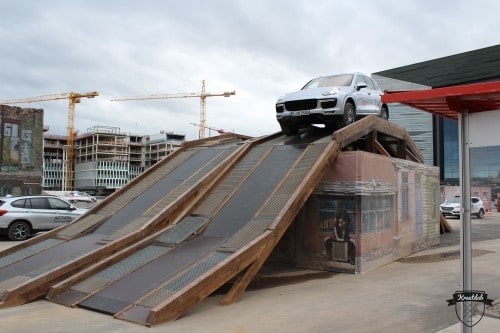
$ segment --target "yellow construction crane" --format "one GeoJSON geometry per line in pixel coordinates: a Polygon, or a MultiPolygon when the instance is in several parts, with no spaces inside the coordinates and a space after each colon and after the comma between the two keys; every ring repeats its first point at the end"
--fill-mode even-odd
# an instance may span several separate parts
{"type": "Polygon", "coordinates": [[[200,93],[189,93],[167,94],[161,94],[142,96],[128,97],[112,99],[111,101],[117,101],[140,100],[160,99],[181,98],[185,98],[200,97],[200,120],[199,137],[200,139],[205,138],[206,118],[206,97],[212,97],[217,96],[230,97],[231,95],[235,95],[235,91],[218,93],[206,93],[205,88],[205,80],[202,80],[202,87],[200,93]]]}
{"type": "Polygon", "coordinates": [[[28,103],[66,99],[70,100],[69,101],[67,136],[67,147],[66,158],[64,159],[66,167],[64,173],[66,177],[65,182],[63,181],[63,186],[62,190],[72,190],[73,176],[73,162],[74,150],[73,144],[75,133],[74,127],[75,109],[75,104],[80,102],[80,98],[93,98],[100,95],[98,92],[77,93],[73,92],[68,93],[54,94],[28,98],[0,101],[0,104],[15,104],[28,103]]]}

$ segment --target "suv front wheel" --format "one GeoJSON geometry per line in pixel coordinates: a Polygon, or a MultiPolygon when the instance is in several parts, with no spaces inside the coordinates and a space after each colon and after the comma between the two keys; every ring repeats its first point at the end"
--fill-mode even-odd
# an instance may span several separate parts
{"type": "Polygon", "coordinates": [[[485,214],[484,210],[482,209],[480,209],[478,213],[476,215],[478,219],[483,219],[483,218],[485,214]]]}
{"type": "Polygon", "coordinates": [[[354,123],[356,116],[356,110],[354,104],[351,102],[346,102],[345,106],[344,107],[344,111],[342,116],[340,120],[339,128],[342,128],[351,124],[354,123]]]}
{"type": "Polygon", "coordinates": [[[25,240],[30,236],[30,232],[31,230],[30,226],[27,222],[23,221],[15,221],[9,226],[8,231],[8,236],[10,240],[16,241],[20,241],[25,240]]]}

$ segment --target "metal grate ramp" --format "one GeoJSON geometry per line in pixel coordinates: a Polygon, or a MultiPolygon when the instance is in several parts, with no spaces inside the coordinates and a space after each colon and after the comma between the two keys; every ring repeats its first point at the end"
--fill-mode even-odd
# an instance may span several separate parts
{"type": "MultiPolygon", "coordinates": [[[[281,214],[290,201],[301,195],[297,190],[308,176],[313,171],[315,166],[329,144],[328,139],[326,142],[309,145],[298,158],[285,161],[281,158],[292,153],[293,148],[286,147],[276,153],[276,159],[269,158],[270,163],[261,167],[262,171],[267,174],[270,166],[276,165],[276,161],[289,170],[284,179],[280,181],[269,179],[256,172],[246,181],[253,184],[248,186],[248,190],[255,190],[254,182],[261,184],[265,189],[259,193],[265,197],[262,205],[256,205],[253,209],[248,205],[244,208],[252,211],[252,217],[245,222],[238,224],[238,228],[211,253],[206,259],[190,268],[162,286],[132,304],[114,317],[147,325],[155,325],[158,321],[175,319],[187,309],[186,304],[194,304],[208,295],[235,276],[240,271],[246,268],[246,263],[251,263],[255,258],[255,251],[259,251],[259,246],[248,246],[256,241],[265,232],[278,227],[281,222],[281,214]],[[276,186],[266,190],[264,186],[274,182],[276,186]],[[267,190],[269,194],[265,195],[267,190]]],[[[212,221],[202,235],[213,235],[224,236],[226,231],[234,228],[235,221],[231,218],[224,217],[224,229],[212,225],[218,221],[212,221]]],[[[231,207],[231,199],[237,207],[240,203],[235,193],[226,205],[231,207]]],[[[220,215],[224,216],[224,210],[221,210],[214,220],[220,215]]],[[[249,193],[240,188],[246,198],[249,193]]]]}
{"type": "MultiPolygon", "coordinates": [[[[75,273],[84,265],[90,262],[98,262],[119,249],[114,241],[119,240],[119,247],[128,246],[137,241],[139,235],[136,231],[152,221],[170,204],[181,197],[189,191],[201,191],[196,188],[203,178],[209,179],[210,175],[224,165],[243,145],[230,144],[222,146],[214,146],[203,148],[190,148],[178,154],[173,158],[160,163],[139,179],[123,189],[115,196],[104,202],[103,207],[96,206],[96,210],[60,230],[54,230],[54,240],[44,242],[14,253],[0,259],[0,284],[17,276],[29,276],[30,279],[22,284],[23,288],[10,288],[8,293],[3,293],[0,302],[0,307],[18,304],[45,294],[50,286],[69,274],[75,273]],[[89,256],[96,257],[92,260],[89,256]]],[[[210,184],[209,180],[202,184],[210,184]]],[[[151,227],[149,232],[155,232],[151,227]]]]}
{"type": "MultiPolygon", "coordinates": [[[[259,147],[245,155],[242,159],[214,189],[210,191],[208,197],[193,213],[188,215],[176,224],[168,228],[154,239],[153,244],[162,246],[166,249],[177,246],[206,225],[209,221],[209,216],[214,215],[227,199],[249,176],[255,168],[272,149],[272,147],[263,148],[259,147]]],[[[116,285],[111,281],[107,281],[100,285],[102,292],[92,291],[94,295],[88,301],[84,301],[90,291],[83,290],[79,287],[73,287],[59,295],[51,295],[51,300],[68,305],[75,304],[83,301],[82,306],[94,309],[98,307],[100,311],[111,313],[119,310],[127,305],[107,294],[108,289],[117,288],[126,289],[130,293],[142,285],[133,279],[128,286],[119,287],[132,277],[124,277],[133,272],[124,268],[124,276],[114,276],[116,285]]],[[[147,275],[147,270],[160,269],[164,270],[168,267],[183,267],[200,256],[195,252],[202,248],[216,248],[221,240],[212,238],[205,241],[203,237],[190,244],[198,250],[192,251],[176,250],[182,252],[177,254],[175,258],[184,258],[182,265],[175,264],[176,259],[170,260],[170,265],[167,257],[164,268],[152,268],[156,264],[144,258],[143,263],[144,268],[140,268],[136,274],[140,274],[139,270],[143,269],[147,275]]],[[[126,265],[127,259],[126,258],[115,265],[126,265]]],[[[158,280],[166,278],[166,274],[157,275],[158,280]]],[[[98,282],[102,280],[99,273],[94,275],[98,282]]],[[[176,274],[176,270],[174,269],[171,274],[176,274]]],[[[159,257],[157,263],[162,262],[159,257]]],[[[136,299],[132,297],[131,302],[136,299]]],[[[93,280],[94,276],[88,279],[93,280]]],[[[165,252],[162,256],[169,253],[165,252]]]]}
{"type": "MultiPolygon", "coordinates": [[[[232,254],[228,252],[217,251],[227,238],[249,225],[252,218],[268,200],[268,198],[282,182],[286,173],[279,168],[286,170],[292,168],[303,155],[304,147],[278,145],[276,146],[260,146],[255,148],[239,163],[228,174],[209,194],[194,211],[208,215],[216,214],[213,219],[202,233],[200,237],[216,237],[217,241],[214,248],[205,254],[207,257],[198,263],[187,266],[184,271],[179,271],[175,277],[156,288],[151,288],[151,292],[145,296],[139,297],[137,301],[130,303],[124,311],[115,315],[119,318],[143,323],[148,313],[146,309],[167,301],[173,296],[185,288],[189,288],[196,280],[224,261],[232,254]],[[260,194],[255,196],[255,192],[260,194]]],[[[102,304],[107,302],[105,311],[101,306],[99,310],[107,312],[118,308],[117,299],[105,299],[104,292],[91,302],[82,302],[83,307],[96,309],[98,301],[102,304]]],[[[188,255],[199,239],[195,238],[191,241],[186,241],[181,248],[176,248],[178,256],[188,255]]],[[[267,219],[263,228],[267,228],[271,220],[267,219]]],[[[207,288],[214,287],[208,283],[207,288]]],[[[263,229],[259,229],[260,234],[263,229]]],[[[120,306],[124,306],[123,302],[120,306]]]]}

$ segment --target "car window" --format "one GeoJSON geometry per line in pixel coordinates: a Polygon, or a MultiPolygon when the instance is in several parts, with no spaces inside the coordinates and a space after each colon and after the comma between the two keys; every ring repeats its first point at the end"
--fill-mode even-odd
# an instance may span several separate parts
{"type": "Polygon", "coordinates": [[[456,196],[454,197],[452,197],[447,200],[446,203],[460,203],[460,197],[456,196]]]}
{"type": "Polygon", "coordinates": [[[477,198],[473,198],[471,199],[472,203],[478,203],[479,201],[479,199],[477,198]]]}
{"type": "Polygon", "coordinates": [[[369,89],[373,90],[377,89],[376,88],[371,78],[364,76],[364,79],[367,84],[369,89]]]}
{"type": "Polygon", "coordinates": [[[55,198],[48,198],[50,208],[52,209],[63,210],[70,210],[71,206],[67,203],[59,199],[55,198]]]}
{"type": "Polygon", "coordinates": [[[27,199],[18,199],[20,200],[13,201],[11,204],[12,207],[21,208],[25,208],[26,200],[27,199]]]}
{"type": "Polygon", "coordinates": [[[44,198],[30,198],[32,199],[27,199],[31,201],[31,208],[34,209],[48,209],[46,199],[44,198]]]}
{"type": "Polygon", "coordinates": [[[364,82],[364,77],[361,75],[357,75],[355,81],[356,84],[359,84],[360,82],[364,82]]]}

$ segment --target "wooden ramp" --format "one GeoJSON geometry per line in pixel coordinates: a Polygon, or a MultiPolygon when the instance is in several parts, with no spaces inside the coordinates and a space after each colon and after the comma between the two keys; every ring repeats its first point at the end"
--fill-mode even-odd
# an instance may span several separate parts
{"type": "Polygon", "coordinates": [[[100,261],[123,248],[135,243],[157,230],[178,220],[219,178],[230,165],[240,157],[248,147],[239,136],[228,135],[220,138],[216,141],[209,139],[188,144],[151,168],[124,187],[93,208],[86,214],[71,224],[38,236],[0,253],[0,307],[20,304],[45,295],[50,286],[81,270],[82,268],[100,261]]]}
{"type": "Polygon", "coordinates": [[[339,151],[339,144],[328,136],[309,138],[278,137],[274,140],[256,144],[184,218],[173,226],[114,256],[108,262],[95,266],[52,287],[47,297],[52,301],[72,306],[79,306],[113,315],[117,318],[146,325],[154,325],[164,321],[176,319],[195,304],[235,277],[239,279],[224,299],[223,303],[232,303],[238,298],[258,271],[307,199],[339,151]]]}
{"type": "MultiPolygon", "coordinates": [[[[226,157],[215,154],[211,160],[220,158],[219,162],[211,164],[211,172],[205,169],[209,162],[197,164],[200,169],[204,169],[203,186],[198,179],[169,202],[162,201],[172,190],[159,199],[151,200],[152,193],[140,192],[144,199],[152,201],[140,216],[147,215],[150,209],[161,209],[161,218],[151,218],[141,227],[127,227],[118,239],[113,237],[117,230],[97,221],[90,232],[83,233],[64,229],[43,240],[65,243],[65,238],[87,244],[85,239],[94,246],[99,246],[107,250],[76,251],[80,257],[69,260],[65,264],[33,278],[28,275],[27,283],[18,283],[16,289],[7,289],[2,298],[6,305],[9,300],[24,301],[31,297],[44,294],[48,285],[52,285],[46,297],[52,301],[70,306],[79,306],[110,314],[117,318],[149,326],[178,318],[194,305],[230,281],[236,281],[221,302],[229,305],[237,300],[268,257],[341,149],[361,149],[421,162],[422,157],[404,129],[373,116],[369,116],[330,135],[312,130],[293,137],[286,137],[280,133],[240,145],[230,144],[218,151],[226,157]],[[19,286],[29,286],[30,293],[21,293],[19,286]]],[[[193,150],[216,149],[198,146],[184,150],[193,150]]],[[[35,257],[47,251],[31,249],[35,257]]],[[[104,221],[120,213],[117,209],[114,214],[104,216],[104,221]]],[[[131,187],[114,198],[129,194],[131,187]]],[[[177,168],[185,168],[185,159],[177,168]]],[[[112,204],[112,197],[102,210],[112,204]]],[[[127,201],[123,207],[132,205],[132,201],[127,201]]],[[[139,186],[146,180],[134,183],[139,186]]],[[[185,177],[180,183],[189,182],[185,177]]]]}
{"type": "Polygon", "coordinates": [[[222,304],[231,304],[239,298],[268,257],[341,149],[361,149],[399,158],[422,162],[422,156],[405,130],[371,115],[330,135],[315,135],[313,131],[294,137],[277,137],[261,142],[254,142],[244,155],[196,205],[185,214],[178,222],[111,256],[107,260],[97,264],[53,286],[47,296],[52,301],[70,306],[79,306],[110,314],[117,318],[149,326],[177,319],[193,306],[230,281],[236,281],[222,300],[222,304]]]}

